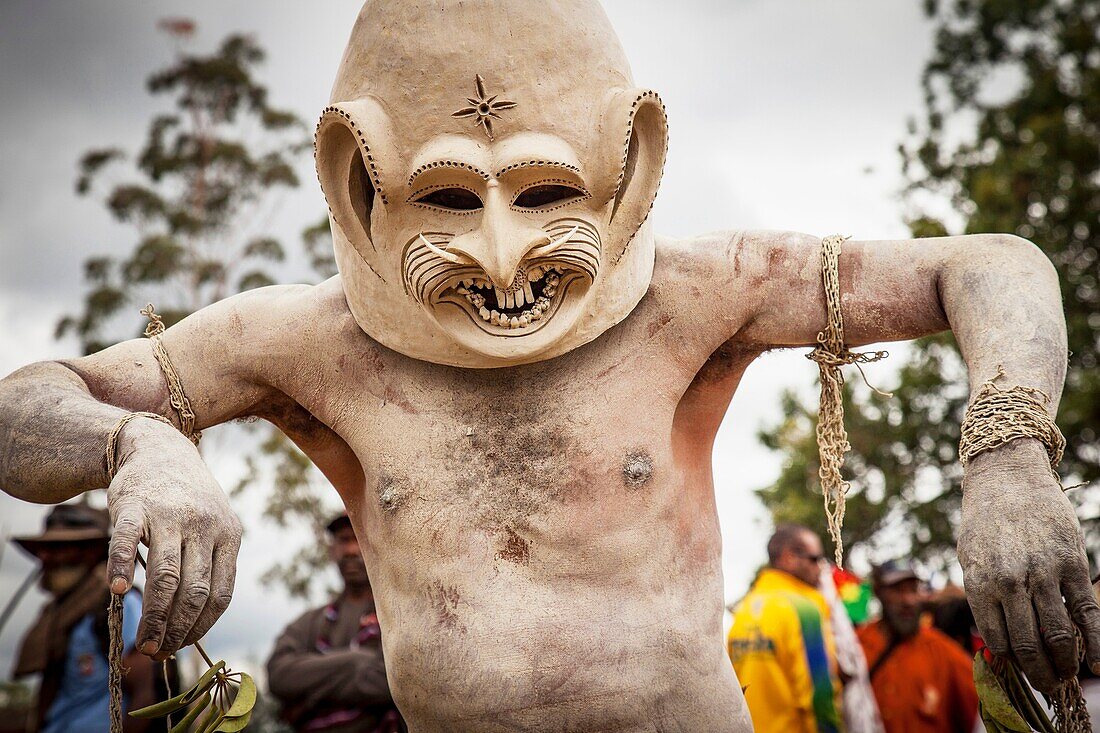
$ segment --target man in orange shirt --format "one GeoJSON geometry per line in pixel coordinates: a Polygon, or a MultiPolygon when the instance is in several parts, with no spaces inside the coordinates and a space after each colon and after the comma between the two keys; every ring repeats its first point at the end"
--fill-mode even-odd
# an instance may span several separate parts
{"type": "Polygon", "coordinates": [[[970,733],[975,726],[978,700],[973,681],[971,659],[952,639],[934,628],[922,625],[923,588],[918,574],[905,561],[891,561],[877,567],[872,575],[874,591],[882,605],[882,618],[859,629],[858,635],[868,662],[872,686],[887,733],[970,733]]]}

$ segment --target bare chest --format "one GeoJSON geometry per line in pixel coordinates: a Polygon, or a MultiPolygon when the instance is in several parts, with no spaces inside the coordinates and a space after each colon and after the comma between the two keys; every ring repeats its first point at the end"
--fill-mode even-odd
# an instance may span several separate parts
{"type": "Polygon", "coordinates": [[[645,501],[676,472],[669,439],[675,407],[673,376],[603,373],[586,364],[574,369],[561,365],[477,372],[426,365],[411,366],[405,372],[368,381],[372,385],[348,405],[349,422],[343,436],[360,460],[364,472],[363,511],[392,526],[438,510],[461,516],[465,524],[484,530],[521,526],[528,531],[563,512],[578,517],[595,505],[645,501]]]}

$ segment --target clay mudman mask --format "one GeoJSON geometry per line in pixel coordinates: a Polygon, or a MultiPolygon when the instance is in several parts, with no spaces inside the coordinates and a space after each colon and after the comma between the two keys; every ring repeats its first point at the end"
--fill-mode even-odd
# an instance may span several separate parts
{"type": "Polygon", "coordinates": [[[328,204],[337,260],[349,308],[363,331],[389,348],[418,359],[464,367],[508,366],[554,357],[589,342],[627,316],[646,292],[653,269],[654,243],[646,219],[658,187],[665,159],[667,132],[664,110],[655,93],[634,87],[624,54],[602,8],[593,0],[369,0],[359,14],[316,136],[317,170],[328,204]]]}

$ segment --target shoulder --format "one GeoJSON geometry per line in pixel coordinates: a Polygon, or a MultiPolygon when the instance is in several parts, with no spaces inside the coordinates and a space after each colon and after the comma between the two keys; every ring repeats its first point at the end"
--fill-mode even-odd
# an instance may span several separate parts
{"type": "Polygon", "coordinates": [[[259,288],[235,295],[213,304],[189,316],[167,330],[161,338],[175,361],[176,353],[189,353],[208,363],[224,363],[227,359],[246,369],[257,367],[265,361],[255,358],[259,354],[278,352],[282,347],[293,348],[300,353],[310,341],[331,339],[331,329],[339,327],[343,319],[351,320],[339,278],[334,277],[318,285],[278,285],[259,288]]]}
{"type": "Polygon", "coordinates": [[[274,285],[243,292],[213,304],[184,319],[166,333],[166,338],[178,332],[211,331],[238,339],[286,332],[286,326],[314,322],[321,316],[339,317],[342,313],[350,316],[343,293],[340,277],[336,276],[318,285],[274,285]]]}
{"type": "Polygon", "coordinates": [[[757,276],[782,264],[790,257],[801,263],[807,251],[817,251],[822,238],[798,232],[777,230],[724,230],[682,239],[656,237],[657,267],[679,271],[703,272],[719,264],[727,265],[723,269],[734,276],[757,276]]]}
{"type": "Polygon", "coordinates": [[[689,316],[692,323],[713,323],[721,344],[756,317],[762,304],[782,288],[791,289],[817,273],[806,268],[817,262],[816,254],[820,243],[820,238],[794,232],[753,230],[732,230],[709,233],[686,239],[657,238],[656,257],[651,290],[659,295],[667,292],[689,316]]]}
{"type": "Polygon", "coordinates": [[[728,269],[728,263],[737,263],[745,232],[732,230],[715,232],[679,239],[661,236],[656,237],[656,251],[654,271],[654,281],[659,282],[713,277],[728,269]]]}

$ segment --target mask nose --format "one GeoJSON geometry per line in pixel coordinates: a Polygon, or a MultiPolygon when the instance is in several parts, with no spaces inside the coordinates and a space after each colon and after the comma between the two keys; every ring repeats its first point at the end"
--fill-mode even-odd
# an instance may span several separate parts
{"type": "Polygon", "coordinates": [[[450,243],[447,250],[460,253],[475,261],[486,273],[497,288],[506,289],[512,284],[520,263],[532,249],[550,243],[550,237],[542,230],[532,226],[511,211],[499,187],[492,181],[487,191],[480,229],[455,238],[450,243]]]}

